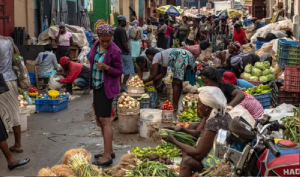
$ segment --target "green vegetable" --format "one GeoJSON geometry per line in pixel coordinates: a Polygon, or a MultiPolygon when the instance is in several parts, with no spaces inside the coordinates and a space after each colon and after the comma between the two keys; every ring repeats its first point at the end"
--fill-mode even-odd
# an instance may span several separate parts
{"type": "Polygon", "coordinates": [[[263,72],[263,76],[267,76],[267,75],[271,74],[271,73],[270,69],[265,69],[263,72]]]}
{"type": "Polygon", "coordinates": [[[196,107],[197,106],[193,105],[190,107],[185,111],[181,113],[180,113],[178,121],[181,122],[190,122],[188,121],[195,122],[201,122],[201,120],[198,116],[196,107]]]}
{"type": "Polygon", "coordinates": [[[272,74],[270,74],[266,76],[268,81],[271,81],[276,79],[276,76],[272,74]]]}
{"type": "Polygon", "coordinates": [[[254,67],[258,69],[263,70],[265,69],[264,63],[260,62],[256,62],[254,66],[254,67]]]}
{"type": "Polygon", "coordinates": [[[262,94],[272,92],[272,89],[268,86],[270,85],[264,85],[260,84],[262,85],[256,86],[252,88],[247,89],[246,92],[248,94],[254,95],[258,94],[262,94]]]}
{"type": "Polygon", "coordinates": [[[162,129],[161,131],[167,131],[171,133],[175,138],[177,140],[182,143],[192,146],[194,146],[196,143],[197,139],[191,135],[187,134],[183,132],[178,132],[171,130],[162,129]]]}
{"type": "Polygon", "coordinates": [[[278,70],[274,68],[273,69],[271,66],[270,71],[272,74],[277,76],[277,74],[278,70]]]}
{"type": "Polygon", "coordinates": [[[289,116],[281,118],[282,123],[285,125],[286,129],[286,130],[283,131],[283,138],[289,140],[290,140],[296,143],[299,143],[299,109],[297,108],[295,108],[291,111],[295,114],[293,116],[289,116]]]}
{"type": "Polygon", "coordinates": [[[248,80],[249,80],[249,79],[251,76],[251,74],[249,73],[244,72],[242,75],[242,77],[248,80]]]}
{"type": "Polygon", "coordinates": [[[262,71],[261,70],[257,68],[253,68],[251,74],[253,76],[257,76],[258,77],[262,76],[262,71]]]}
{"type": "MultiPolygon", "coordinates": [[[[143,158],[146,154],[146,156],[151,154],[155,153],[161,157],[165,155],[169,157],[175,157],[179,155],[179,149],[174,145],[173,144],[164,142],[164,143],[161,144],[154,148],[148,147],[140,149],[139,147],[134,147],[136,148],[131,149],[131,152],[137,155],[138,158],[143,158]]],[[[167,131],[166,132],[167,134],[167,131]]]]}
{"type": "Polygon", "coordinates": [[[269,68],[270,66],[270,62],[268,61],[264,61],[263,64],[265,68],[269,68]]]}
{"type": "Polygon", "coordinates": [[[262,82],[268,81],[267,77],[265,76],[261,76],[260,78],[259,76],[259,81],[264,81],[262,82]]]}
{"type": "Polygon", "coordinates": [[[159,162],[155,161],[143,161],[143,162],[134,167],[130,170],[126,170],[126,175],[124,175],[128,177],[135,176],[158,176],[173,177],[177,177],[178,175],[173,169],[169,168],[165,165],[159,162]]]}
{"type": "Polygon", "coordinates": [[[245,68],[245,72],[247,73],[251,73],[252,71],[253,66],[251,64],[247,64],[245,68]]]}
{"type": "Polygon", "coordinates": [[[258,77],[256,76],[252,76],[248,78],[250,79],[248,80],[253,81],[258,81],[258,77]]]}

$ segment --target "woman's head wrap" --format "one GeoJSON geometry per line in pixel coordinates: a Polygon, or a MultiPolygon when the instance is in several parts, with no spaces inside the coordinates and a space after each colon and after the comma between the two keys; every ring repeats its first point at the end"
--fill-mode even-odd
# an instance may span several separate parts
{"type": "Polygon", "coordinates": [[[60,22],[59,25],[60,29],[62,27],[65,27],[66,26],[64,22],[60,22]]]}
{"type": "Polygon", "coordinates": [[[114,29],[112,25],[107,24],[103,24],[99,26],[97,30],[97,35],[100,36],[113,36],[114,32],[114,29]]]}
{"type": "Polygon", "coordinates": [[[240,53],[241,51],[242,53],[242,49],[241,46],[239,42],[233,42],[230,44],[230,48],[231,46],[235,51],[240,53]]]}
{"type": "Polygon", "coordinates": [[[132,23],[132,25],[137,26],[139,26],[139,21],[138,20],[134,20],[132,23]]]}
{"type": "Polygon", "coordinates": [[[199,94],[198,96],[200,100],[203,104],[212,108],[212,110],[208,119],[215,117],[217,114],[224,115],[225,115],[227,108],[227,100],[220,88],[212,86],[207,86],[203,87],[200,87],[198,90],[199,94]]]}
{"type": "Polygon", "coordinates": [[[70,62],[70,58],[65,56],[63,57],[61,57],[59,62],[61,66],[63,66],[69,63],[70,62]]]}

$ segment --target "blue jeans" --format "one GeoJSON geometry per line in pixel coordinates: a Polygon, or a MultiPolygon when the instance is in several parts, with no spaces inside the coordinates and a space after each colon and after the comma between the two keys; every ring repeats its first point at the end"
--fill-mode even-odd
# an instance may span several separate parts
{"type": "Polygon", "coordinates": [[[76,80],[75,78],[74,85],[75,85],[81,88],[87,90],[85,89],[89,89],[89,83],[85,80],[82,78],[77,78],[76,80]]]}
{"type": "Polygon", "coordinates": [[[170,37],[165,37],[165,41],[166,45],[165,43],[166,49],[168,49],[170,48],[170,37]]]}

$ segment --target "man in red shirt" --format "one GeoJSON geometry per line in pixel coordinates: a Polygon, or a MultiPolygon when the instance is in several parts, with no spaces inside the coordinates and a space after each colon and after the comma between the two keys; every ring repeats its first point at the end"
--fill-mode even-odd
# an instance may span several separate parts
{"type": "Polygon", "coordinates": [[[235,43],[236,41],[238,42],[242,45],[248,43],[248,41],[246,37],[246,35],[244,31],[239,24],[235,24],[234,27],[233,39],[235,43]]]}

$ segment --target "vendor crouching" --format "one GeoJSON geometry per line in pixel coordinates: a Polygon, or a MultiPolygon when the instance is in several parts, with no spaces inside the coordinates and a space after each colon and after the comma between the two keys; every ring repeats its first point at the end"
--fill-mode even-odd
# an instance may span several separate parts
{"type": "Polygon", "coordinates": [[[70,58],[66,57],[62,57],[61,59],[60,57],[60,64],[63,69],[64,69],[64,73],[62,74],[65,78],[64,79],[60,79],[58,82],[62,84],[66,84],[66,92],[68,92],[71,94],[73,93],[72,88],[72,84],[81,88],[85,90],[84,93],[84,94],[88,94],[90,91],[89,87],[89,83],[90,69],[86,66],[85,66],[80,63],[78,63],[70,61],[70,58]]]}
{"type": "Polygon", "coordinates": [[[183,156],[180,167],[180,176],[192,176],[196,172],[201,172],[204,168],[218,163],[221,159],[215,156],[213,150],[213,142],[216,135],[219,129],[228,130],[229,125],[231,121],[231,117],[226,111],[227,101],[223,93],[219,88],[207,86],[199,88],[199,95],[197,107],[198,116],[203,118],[203,119],[197,130],[192,130],[186,129],[182,127],[173,127],[172,129],[176,131],[181,131],[191,135],[195,137],[199,138],[196,147],[189,146],[178,141],[169,133],[165,140],[166,141],[175,145],[180,149],[181,149],[184,155],[183,156]]]}

